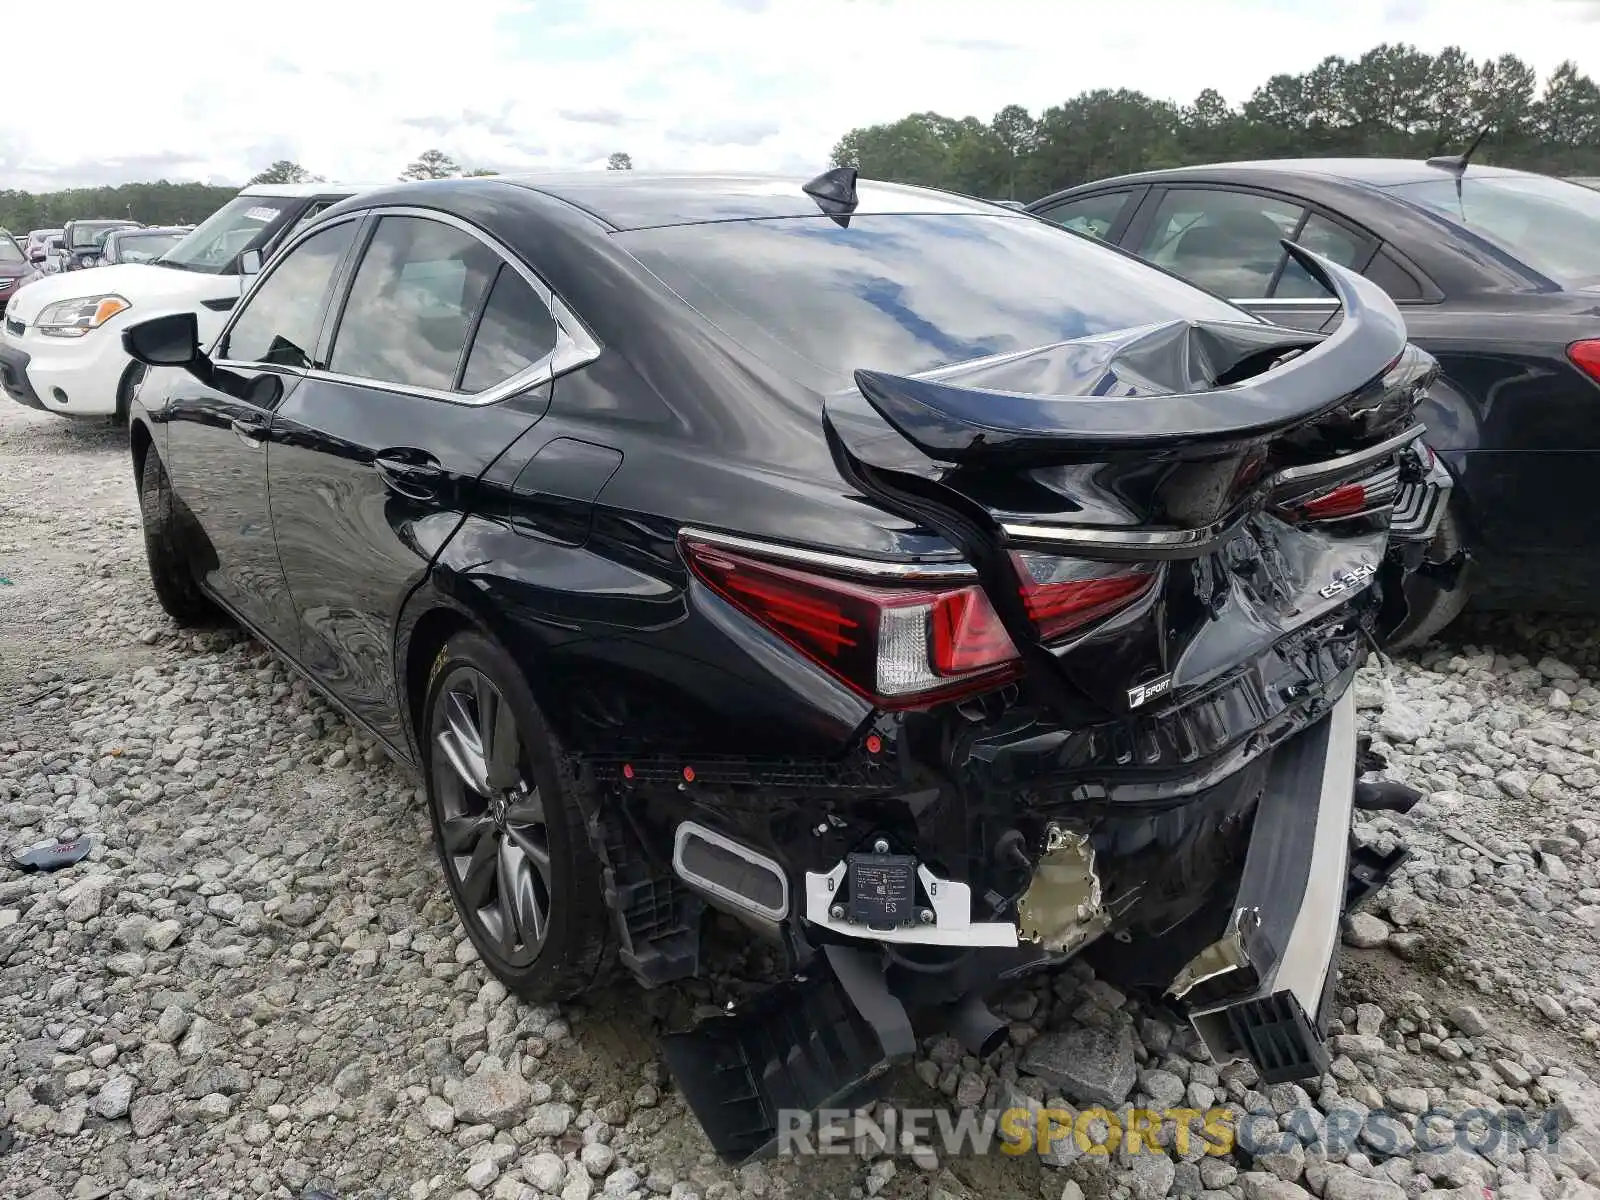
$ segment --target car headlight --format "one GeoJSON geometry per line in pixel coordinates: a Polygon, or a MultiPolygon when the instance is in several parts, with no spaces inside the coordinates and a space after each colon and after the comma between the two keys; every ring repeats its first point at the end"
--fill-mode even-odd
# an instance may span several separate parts
{"type": "Polygon", "coordinates": [[[106,294],[61,301],[47,306],[39,315],[36,325],[41,334],[63,337],[81,337],[132,306],[127,300],[115,294],[106,294]]]}

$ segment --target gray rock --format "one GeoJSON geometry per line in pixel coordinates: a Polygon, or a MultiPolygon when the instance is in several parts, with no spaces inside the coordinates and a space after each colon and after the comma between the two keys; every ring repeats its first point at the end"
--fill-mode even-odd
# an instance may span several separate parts
{"type": "Polygon", "coordinates": [[[1238,1178],[1245,1200],[1310,1200],[1310,1193],[1298,1185],[1266,1172],[1247,1172],[1238,1178]]]}
{"type": "Polygon", "coordinates": [[[1393,1182],[1367,1176],[1341,1165],[1330,1164],[1322,1195],[1323,1200],[1406,1200],[1406,1191],[1393,1182]]]}
{"type": "Polygon", "coordinates": [[[531,1098],[531,1088],[520,1076],[498,1069],[486,1066],[464,1080],[454,1098],[453,1105],[457,1119],[471,1124],[491,1124],[497,1129],[508,1129],[522,1122],[531,1098]]]}
{"type": "Polygon", "coordinates": [[[530,1135],[556,1137],[566,1132],[575,1117],[573,1107],[557,1101],[535,1106],[527,1115],[525,1125],[530,1135]]]}
{"type": "Polygon", "coordinates": [[[163,1095],[142,1095],[132,1100],[128,1113],[133,1133],[138,1137],[148,1137],[166,1126],[173,1114],[173,1105],[170,1099],[163,1095]]]}
{"type": "Polygon", "coordinates": [[[113,1076],[104,1083],[92,1101],[91,1107],[96,1114],[109,1120],[122,1117],[128,1113],[135,1087],[135,1081],[130,1075],[119,1074],[113,1076]]]}
{"type": "Polygon", "coordinates": [[[530,1184],[542,1192],[554,1192],[560,1185],[566,1174],[566,1167],[560,1156],[548,1151],[530,1156],[522,1161],[520,1168],[523,1178],[530,1184]]]}
{"type": "Polygon", "coordinates": [[[1018,1064],[1021,1071],[1039,1077],[1075,1102],[1111,1106],[1121,1105],[1133,1087],[1136,1075],[1133,1032],[1126,1024],[1119,1024],[1109,1029],[1092,1026],[1079,1026],[1058,1034],[1046,1034],[1030,1043],[1018,1064]]]}
{"type": "Polygon", "coordinates": [[[1358,948],[1374,948],[1383,945],[1390,935],[1390,926],[1381,919],[1367,912],[1355,912],[1344,920],[1344,940],[1346,944],[1358,948]]]}
{"type": "Polygon", "coordinates": [[[1173,1162],[1165,1154],[1146,1152],[1135,1155],[1127,1173],[1126,1179],[1134,1200],[1162,1200],[1172,1188],[1175,1180],[1175,1170],[1173,1162]]]}

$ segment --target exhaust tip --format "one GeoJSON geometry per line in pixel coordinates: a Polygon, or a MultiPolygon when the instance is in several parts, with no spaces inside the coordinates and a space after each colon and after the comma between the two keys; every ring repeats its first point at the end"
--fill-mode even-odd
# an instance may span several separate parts
{"type": "Polygon", "coordinates": [[[679,878],[717,907],[738,916],[753,917],[766,924],[780,924],[789,914],[789,892],[787,876],[776,862],[734,839],[694,822],[686,821],[679,825],[674,838],[673,867],[679,878]]]}

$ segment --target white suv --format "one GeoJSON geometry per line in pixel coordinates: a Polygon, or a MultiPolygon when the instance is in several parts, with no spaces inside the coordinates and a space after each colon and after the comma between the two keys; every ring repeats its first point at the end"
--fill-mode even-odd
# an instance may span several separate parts
{"type": "Polygon", "coordinates": [[[320,183],[249,186],[154,262],[110,265],[47,276],[19,290],[6,306],[0,330],[0,386],[14,401],[35,409],[71,416],[123,416],[144,369],[125,354],[119,333],[129,323],[185,310],[197,313],[202,344],[216,336],[248,282],[246,268],[265,258],[294,230],[329,206],[364,189],[353,186],[320,183]]]}

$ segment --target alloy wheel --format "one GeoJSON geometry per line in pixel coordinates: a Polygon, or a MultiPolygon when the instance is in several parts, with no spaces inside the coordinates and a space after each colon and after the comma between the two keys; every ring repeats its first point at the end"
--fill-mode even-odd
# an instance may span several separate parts
{"type": "Polygon", "coordinates": [[[435,703],[430,732],[435,750],[432,767],[440,842],[462,916],[510,967],[524,967],[536,959],[549,931],[552,891],[550,850],[545,812],[511,706],[491,679],[473,666],[460,665],[447,675],[435,703]]]}

